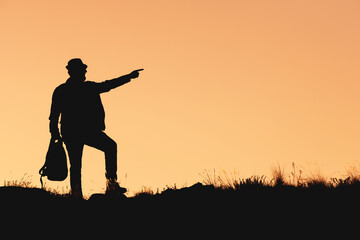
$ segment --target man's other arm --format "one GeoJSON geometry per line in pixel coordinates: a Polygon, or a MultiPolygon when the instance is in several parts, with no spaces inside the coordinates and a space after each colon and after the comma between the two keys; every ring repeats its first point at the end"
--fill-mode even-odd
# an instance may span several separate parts
{"type": "Polygon", "coordinates": [[[105,82],[98,83],[100,93],[110,91],[110,90],[118,87],[131,81],[131,79],[136,78],[139,76],[139,71],[141,71],[144,69],[139,69],[134,71],[129,74],[121,76],[121,77],[109,80],[103,81],[105,82]]]}
{"type": "Polygon", "coordinates": [[[49,128],[51,135],[52,138],[59,139],[61,138],[60,135],[58,124],[60,113],[59,90],[57,87],[54,92],[52,97],[52,101],[50,114],[49,119],[50,121],[49,128]]]}

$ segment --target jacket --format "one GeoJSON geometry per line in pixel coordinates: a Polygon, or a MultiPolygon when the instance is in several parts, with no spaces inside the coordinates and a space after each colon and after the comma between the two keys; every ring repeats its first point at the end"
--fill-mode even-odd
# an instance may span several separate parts
{"type": "Polygon", "coordinates": [[[101,130],[105,130],[105,112],[101,101],[100,94],[111,90],[130,81],[130,77],[126,75],[118,78],[98,83],[96,82],[87,81],[80,83],[74,81],[70,78],[63,84],[62,84],[55,89],[53,94],[50,114],[49,118],[50,122],[50,133],[59,133],[58,125],[59,117],[62,116],[60,121],[62,129],[65,128],[70,130],[79,131],[101,130]]]}

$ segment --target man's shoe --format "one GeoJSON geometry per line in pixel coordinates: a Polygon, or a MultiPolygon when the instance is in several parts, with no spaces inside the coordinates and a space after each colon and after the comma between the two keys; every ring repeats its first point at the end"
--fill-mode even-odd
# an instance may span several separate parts
{"type": "Polygon", "coordinates": [[[106,192],[104,193],[109,194],[113,194],[118,195],[123,194],[127,192],[127,189],[119,186],[118,182],[115,180],[109,180],[107,181],[106,192]]]}
{"type": "Polygon", "coordinates": [[[77,185],[75,185],[71,190],[71,197],[74,199],[78,200],[82,200],[83,198],[83,196],[81,186],[77,185]]]}

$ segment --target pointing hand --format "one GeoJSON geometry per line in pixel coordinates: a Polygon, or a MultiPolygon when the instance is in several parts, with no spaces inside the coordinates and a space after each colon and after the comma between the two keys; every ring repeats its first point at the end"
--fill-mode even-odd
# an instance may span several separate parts
{"type": "Polygon", "coordinates": [[[135,78],[139,77],[139,71],[143,71],[145,69],[138,69],[133,71],[129,74],[130,78],[134,79],[132,78],[135,78]]]}

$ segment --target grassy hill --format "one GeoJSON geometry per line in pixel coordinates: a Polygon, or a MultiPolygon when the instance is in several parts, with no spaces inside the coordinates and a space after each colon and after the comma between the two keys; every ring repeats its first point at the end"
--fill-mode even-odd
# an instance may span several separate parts
{"type": "Polygon", "coordinates": [[[0,187],[0,201],[9,203],[22,201],[27,202],[31,201],[36,202],[53,201],[65,203],[76,202],[104,202],[120,204],[156,202],[161,202],[162,206],[167,202],[172,203],[212,203],[231,204],[235,207],[242,204],[252,204],[263,201],[278,205],[284,201],[288,204],[305,204],[309,202],[320,202],[333,203],[346,202],[350,203],[353,198],[357,200],[360,195],[360,180],[356,178],[337,179],[333,178],[328,182],[321,180],[309,179],[305,181],[299,181],[295,184],[289,184],[281,177],[267,181],[265,177],[253,176],[249,178],[227,181],[216,182],[215,180],[204,180],[204,183],[197,183],[191,186],[178,189],[175,187],[169,187],[160,192],[154,192],[150,189],[145,189],[137,193],[133,197],[117,196],[110,196],[102,194],[93,194],[88,200],[76,201],[68,194],[61,194],[37,188],[33,188],[28,185],[23,186],[20,184],[13,186],[9,185],[0,187]]]}
{"type": "Polygon", "coordinates": [[[30,229],[37,229],[40,225],[42,229],[54,229],[54,234],[66,234],[70,228],[80,236],[93,238],[94,230],[101,230],[100,237],[104,234],[112,235],[126,232],[134,228],[130,235],[134,237],[138,236],[149,237],[154,230],[160,236],[168,232],[174,234],[166,237],[192,236],[195,232],[199,238],[212,237],[216,234],[222,239],[227,237],[247,235],[256,239],[258,235],[262,237],[287,238],[292,235],[316,238],[318,233],[331,235],[332,230],[344,228],[349,222],[355,223],[360,206],[360,182],[357,178],[333,179],[327,182],[311,180],[301,181],[291,184],[280,178],[267,181],[265,177],[254,176],[249,178],[230,181],[216,181],[209,179],[191,186],[179,189],[172,187],[156,193],[149,189],[139,192],[132,197],[121,197],[102,195],[93,195],[87,200],[75,200],[66,194],[59,194],[28,186],[8,186],[0,187],[0,201],[3,211],[2,217],[7,220],[2,229],[6,229],[6,224],[23,230],[25,225],[30,229]]]}

